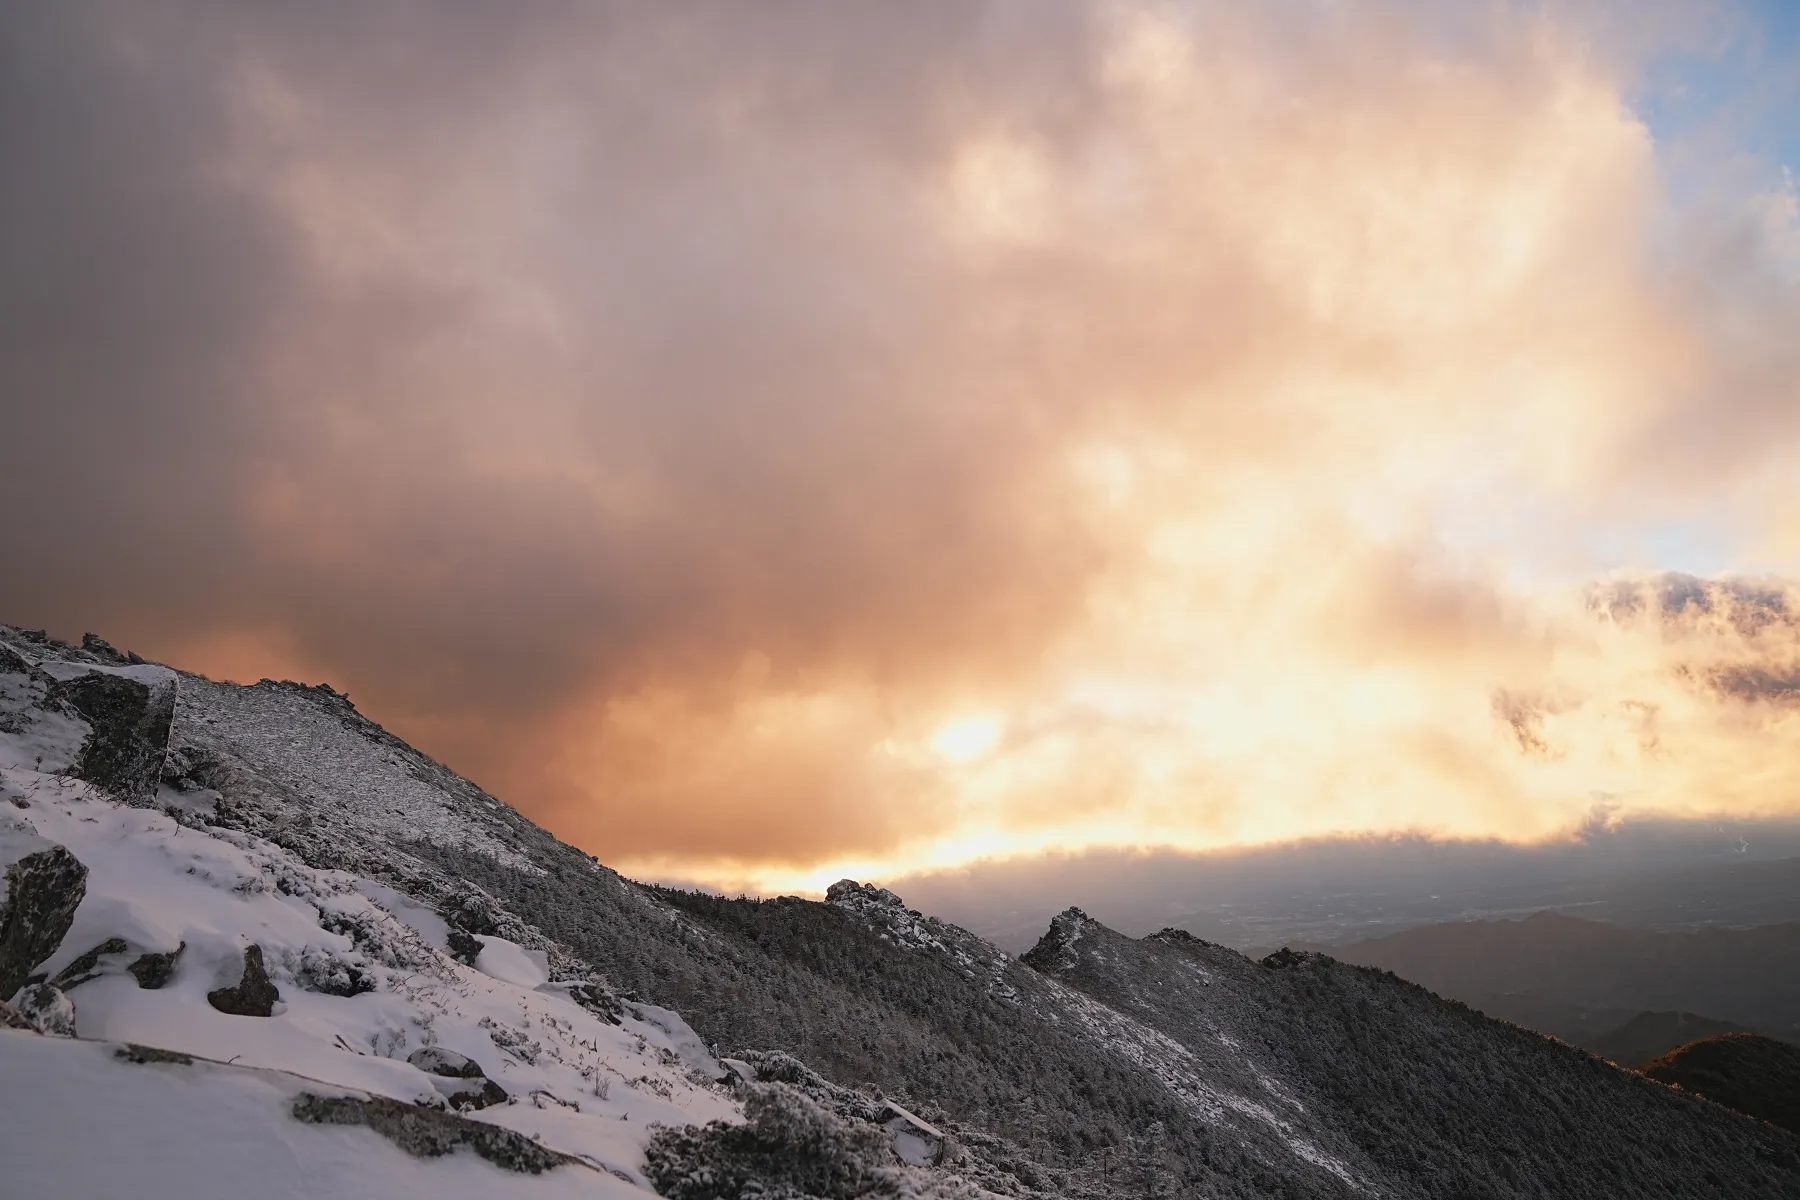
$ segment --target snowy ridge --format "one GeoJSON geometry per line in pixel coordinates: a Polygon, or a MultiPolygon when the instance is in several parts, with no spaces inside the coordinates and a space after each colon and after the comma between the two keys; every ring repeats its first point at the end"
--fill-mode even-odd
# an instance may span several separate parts
{"type": "Polygon", "coordinates": [[[1005,952],[966,930],[906,907],[902,899],[890,890],[845,879],[833,884],[827,891],[827,903],[842,910],[889,942],[908,950],[939,955],[953,964],[966,979],[983,979],[990,993],[1005,1001],[1017,1001],[1018,991],[1006,978],[1012,960],[1005,952]]]}
{"type": "MultiPolygon", "coordinates": [[[[1347,1163],[1322,1150],[1297,1129],[1294,1122],[1234,1089],[1233,1084],[1253,1083],[1296,1112],[1304,1110],[1236,1040],[1219,1030],[1218,1043],[1225,1054],[1207,1060],[1171,1037],[1055,979],[1055,974],[1076,967],[1083,934],[1098,925],[1077,907],[1060,912],[1029,961],[1042,972],[1022,970],[1005,953],[970,932],[907,908],[899,896],[887,889],[843,879],[829,888],[826,902],[841,909],[886,940],[909,951],[936,954],[951,960],[968,978],[986,977],[990,993],[1029,1008],[1044,1020],[1078,1029],[1084,1037],[1155,1078],[1198,1118],[1210,1124],[1230,1126],[1246,1121],[1274,1138],[1274,1146],[1328,1172],[1359,1191],[1366,1187],[1347,1163]]],[[[1190,963],[1186,967],[1211,982],[1205,970],[1190,963]]]]}
{"type": "Polygon", "coordinates": [[[514,869],[535,869],[515,834],[510,809],[360,717],[348,699],[329,688],[265,681],[248,688],[185,676],[179,686],[171,746],[200,748],[215,769],[253,771],[259,782],[303,801],[338,830],[368,844],[424,842],[484,854],[514,869]]]}
{"type": "MultiPolygon", "coordinates": [[[[466,1117],[507,1128],[598,1168],[607,1180],[644,1186],[638,1167],[651,1124],[733,1119],[741,1110],[697,1036],[669,1011],[623,1012],[613,1022],[571,997],[585,980],[551,982],[545,958],[499,937],[484,937],[472,966],[455,960],[443,945],[448,926],[380,885],[343,872],[310,868],[288,852],[247,834],[184,827],[165,814],[119,805],[80,782],[15,769],[0,772],[5,832],[31,835],[69,848],[89,869],[87,888],[61,949],[39,971],[54,980],[89,950],[111,946],[68,989],[80,1038],[142,1045],[414,1104],[446,1108],[468,1085],[427,1069],[432,1062],[473,1062],[506,1098],[466,1117]],[[257,945],[280,997],[268,1018],[217,1012],[207,994],[237,981],[249,944],[257,945]],[[172,978],[152,990],[126,969],[145,953],[175,954],[172,978]]],[[[0,1044],[0,1054],[23,1054],[16,1037],[0,1044]]]]}

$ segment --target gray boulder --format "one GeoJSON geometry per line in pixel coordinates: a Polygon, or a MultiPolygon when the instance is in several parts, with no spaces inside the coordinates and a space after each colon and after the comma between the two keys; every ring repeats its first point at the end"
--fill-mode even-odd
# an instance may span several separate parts
{"type": "Polygon", "coordinates": [[[35,835],[16,833],[0,837],[0,863],[4,863],[4,891],[0,893],[0,999],[11,997],[28,980],[35,966],[54,955],[72,924],[75,912],[85,894],[88,869],[62,846],[50,844],[35,835]]]}
{"type": "Polygon", "coordinates": [[[157,687],[103,671],[91,671],[71,679],[53,683],[46,701],[60,703],[79,714],[91,729],[73,772],[121,801],[141,805],[155,802],[174,714],[175,692],[172,685],[157,687]]]}

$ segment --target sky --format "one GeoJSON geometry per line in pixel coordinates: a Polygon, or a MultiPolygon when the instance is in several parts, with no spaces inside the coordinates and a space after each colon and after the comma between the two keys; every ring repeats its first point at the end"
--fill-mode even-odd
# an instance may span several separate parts
{"type": "Polygon", "coordinates": [[[372,717],[627,874],[756,891],[816,891],[842,875],[883,878],[1048,853],[1217,849],[1359,834],[1554,842],[1603,818],[1782,818],[1800,810],[1800,23],[1787,3],[1052,2],[859,3],[108,2],[14,6],[0,33],[0,621],[82,633],[218,678],[331,681],[372,717]]]}

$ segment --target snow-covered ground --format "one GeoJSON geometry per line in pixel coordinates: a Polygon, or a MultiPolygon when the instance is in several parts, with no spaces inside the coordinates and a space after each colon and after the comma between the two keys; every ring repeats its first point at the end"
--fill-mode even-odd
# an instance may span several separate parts
{"type": "Polygon", "coordinates": [[[496,937],[483,938],[472,967],[450,956],[444,919],[380,884],[344,872],[310,868],[284,849],[240,832],[183,825],[166,813],[116,804],[79,781],[16,767],[0,770],[0,837],[62,844],[88,868],[87,889],[59,951],[37,969],[53,980],[95,947],[112,947],[66,981],[79,1042],[5,1030],[0,1044],[0,1191],[21,1195],[234,1197],[253,1189],[259,1199],[361,1195],[643,1195],[642,1152],[652,1126],[738,1118],[740,1111],[701,1041],[674,1012],[626,1003],[617,1025],[576,1001],[569,980],[551,982],[544,954],[496,937]],[[463,1115],[517,1132],[576,1160],[536,1177],[503,1171],[465,1148],[439,1159],[415,1159],[367,1127],[302,1123],[290,1114],[299,1095],[380,1097],[439,1106],[471,1084],[420,1067],[467,1058],[508,1094],[506,1101],[463,1115]],[[250,945],[257,946],[280,998],[266,1018],[219,1012],[207,994],[240,983],[250,945]],[[146,954],[178,954],[163,986],[144,986],[129,968],[146,954]],[[193,1055],[193,1063],[132,1061],[116,1054],[122,1043],[193,1055]]]}

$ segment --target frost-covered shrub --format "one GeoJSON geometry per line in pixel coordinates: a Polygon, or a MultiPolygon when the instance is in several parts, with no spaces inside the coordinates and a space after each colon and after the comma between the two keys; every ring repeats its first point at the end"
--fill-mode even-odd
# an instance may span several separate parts
{"type": "Polygon", "coordinates": [[[306,990],[341,997],[350,997],[375,990],[375,981],[362,964],[319,947],[309,945],[297,954],[289,953],[289,967],[297,983],[306,990]]]}
{"type": "Polygon", "coordinates": [[[662,1128],[652,1138],[646,1154],[646,1173],[659,1192],[673,1200],[736,1200],[753,1195],[768,1200],[854,1200],[861,1197],[902,1195],[887,1138],[874,1126],[844,1122],[791,1087],[776,1083],[752,1085],[745,1102],[746,1124],[738,1125],[715,1121],[704,1127],[662,1128]]]}

